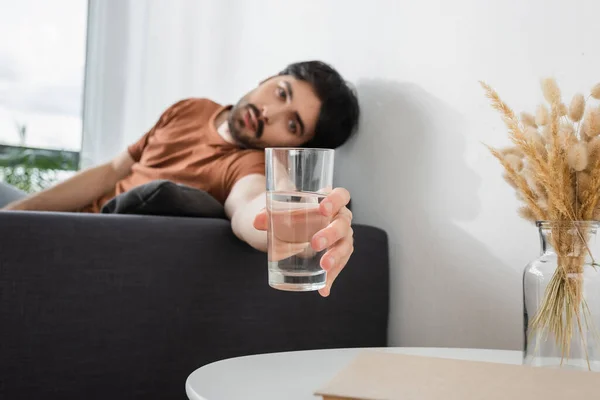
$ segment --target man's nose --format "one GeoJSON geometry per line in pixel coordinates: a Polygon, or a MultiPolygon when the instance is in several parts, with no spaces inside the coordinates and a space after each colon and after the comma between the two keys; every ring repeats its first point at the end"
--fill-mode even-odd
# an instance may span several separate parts
{"type": "Polygon", "coordinates": [[[284,108],[280,106],[266,106],[266,105],[261,108],[261,116],[266,124],[268,124],[271,122],[275,121],[279,116],[285,112],[284,108]]]}
{"type": "Polygon", "coordinates": [[[266,124],[270,123],[269,122],[269,114],[267,110],[268,110],[266,106],[263,106],[261,109],[261,117],[266,124]]]}

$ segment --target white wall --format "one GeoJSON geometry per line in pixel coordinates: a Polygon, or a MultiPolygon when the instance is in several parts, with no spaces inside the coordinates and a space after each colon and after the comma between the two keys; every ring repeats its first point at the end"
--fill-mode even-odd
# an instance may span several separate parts
{"type": "MultiPolygon", "coordinates": [[[[160,17],[153,18],[150,49],[175,36],[176,16],[184,12],[187,29],[199,36],[193,41],[182,36],[176,44],[188,57],[182,65],[168,61],[157,51],[152,58],[153,71],[146,70],[145,95],[137,94],[128,100],[147,105],[136,123],[145,127],[154,121],[162,107],[178,97],[194,94],[232,103],[256,82],[292,61],[313,58],[326,59],[357,84],[363,115],[359,136],[337,153],[337,183],[351,189],[357,222],[378,226],[389,232],[392,284],[390,345],[520,348],[522,342],[521,276],[524,265],[538,253],[538,238],[534,227],[517,219],[515,197],[501,178],[501,170],[480,142],[502,145],[508,142],[499,117],[490,109],[476,81],[488,80],[516,110],[533,109],[539,100],[538,78],[554,74],[569,97],[576,90],[587,90],[599,77],[600,53],[597,41],[600,31],[596,16],[600,11],[600,4],[593,1],[529,0],[497,0],[295,1],[266,0],[244,1],[173,1],[169,3],[155,0],[146,3],[160,8],[160,17]],[[173,71],[181,71],[181,78],[173,79],[173,71]]],[[[131,139],[139,133],[135,129],[126,133],[131,139]]]]}

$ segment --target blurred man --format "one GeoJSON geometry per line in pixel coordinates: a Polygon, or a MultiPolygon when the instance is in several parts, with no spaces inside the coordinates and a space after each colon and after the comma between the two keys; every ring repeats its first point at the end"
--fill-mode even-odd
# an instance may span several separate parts
{"type": "MultiPolygon", "coordinates": [[[[108,200],[137,186],[159,179],[165,179],[204,190],[223,204],[237,237],[259,250],[266,251],[267,247],[265,201],[265,170],[263,149],[267,147],[301,147],[336,148],[342,145],[356,129],[359,117],[359,108],[356,96],[336,70],[322,62],[312,61],[292,64],[278,74],[267,79],[232,106],[222,106],[210,100],[197,98],[183,100],[169,107],[161,116],[153,128],[109,163],[82,171],[70,179],[42,192],[27,197],[6,186],[0,186],[0,199],[12,201],[1,210],[75,211],[98,212],[108,200]]],[[[353,234],[350,226],[352,215],[346,207],[351,197],[345,189],[337,188],[320,205],[321,214],[331,217],[332,223],[313,237],[311,244],[315,251],[328,250],[321,259],[321,266],[328,271],[328,285],[319,292],[327,297],[333,282],[348,260],[353,251],[353,234]]]]}

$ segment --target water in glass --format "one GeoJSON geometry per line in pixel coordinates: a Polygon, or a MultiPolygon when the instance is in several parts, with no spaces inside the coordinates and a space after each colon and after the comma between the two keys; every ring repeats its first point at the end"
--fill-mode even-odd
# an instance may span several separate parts
{"type": "Polygon", "coordinates": [[[322,215],[319,211],[319,203],[326,197],[322,194],[299,192],[267,192],[267,211],[269,215],[268,244],[268,253],[269,283],[272,287],[283,290],[298,291],[318,290],[326,285],[326,272],[320,267],[320,260],[324,251],[317,252],[312,249],[311,242],[314,235],[329,224],[330,218],[322,215]]]}

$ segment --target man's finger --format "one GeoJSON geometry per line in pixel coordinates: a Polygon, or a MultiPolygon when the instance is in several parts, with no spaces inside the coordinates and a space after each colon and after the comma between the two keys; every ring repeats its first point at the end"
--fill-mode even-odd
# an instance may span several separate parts
{"type": "Polygon", "coordinates": [[[320,295],[324,297],[328,297],[331,291],[331,286],[332,288],[333,283],[345,266],[349,260],[350,256],[348,256],[335,268],[327,272],[327,277],[326,286],[319,290],[320,295]]]}
{"type": "Polygon", "coordinates": [[[344,239],[340,241],[326,252],[321,259],[320,264],[323,269],[328,271],[333,269],[337,267],[342,264],[343,260],[347,260],[349,256],[353,253],[354,249],[353,245],[354,241],[352,236],[349,236],[344,239]]]}
{"type": "Polygon", "coordinates": [[[335,215],[344,207],[349,203],[350,199],[350,193],[346,189],[340,188],[335,188],[320,204],[320,211],[323,215],[327,216],[331,216],[335,215]]]}
{"type": "Polygon", "coordinates": [[[321,251],[331,246],[332,246],[340,240],[348,236],[352,237],[352,233],[349,220],[338,215],[331,224],[314,235],[311,242],[311,246],[317,251],[321,251]]]}
{"type": "Polygon", "coordinates": [[[306,243],[277,243],[276,241],[275,245],[272,245],[269,251],[268,256],[268,261],[280,261],[288,258],[292,256],[297,255],[302,256],[302,254],[307,252],[307,247],[306,243]]]}
{"type": "Polygon", "coordinates": [[[256,215],[255,219],[253,224],[255,229],[262,231],[266,231],[268,227],[268,220],[267,213],[265,209],[264,209],[256,215]]]}
{"type": "Polygon", "coordinates": [[[343,207],[338,213],[337,216],[345,218],[351,223],[353,219],[353,215],[352,213],[347,207],[343,207]]]}

